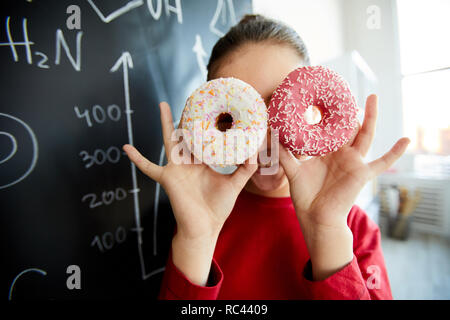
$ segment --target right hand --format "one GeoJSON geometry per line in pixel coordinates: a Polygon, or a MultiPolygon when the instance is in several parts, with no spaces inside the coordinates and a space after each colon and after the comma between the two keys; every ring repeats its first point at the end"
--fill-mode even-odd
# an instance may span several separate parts
{"type": "Polygon", "coordinates": [[[256,158],[241,165],[236,171],[229,175],[224,175],[216,172],[203,163],[199,164],[176,164],[171,159],[172,150],[178,142],[171,139],[174,129],[172,115],[168,104],[163,101],[160,105],[161,121],[164,144],[168,163],[164,166],[156,165],[144,157],[131,145],[124,145],[123,149],[127,154],[129,158],[141,171],[152,179],[161,184],[168,195],[177,224],[177,237],[183,241],[182,246],[186,248],[188,243],[195,247],[206,246],[205,241],[213,241],[215,247],[215,241],[224,223],[233,209],[237,197],[249,179],[257,169],[256,158]]]}

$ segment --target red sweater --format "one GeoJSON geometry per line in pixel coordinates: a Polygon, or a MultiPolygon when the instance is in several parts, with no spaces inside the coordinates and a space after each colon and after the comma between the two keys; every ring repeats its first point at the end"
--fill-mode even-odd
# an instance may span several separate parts
{"type": "Polygon", "coordinates": [[[268,198],[242,191],[237,200],[233,210],[223,227],[219,236],[215,250],[207,286],[199,286],[191,282],[173,263],[170,254],[165,270],[159,298],[164,299],[325,299],[393,299],[381,248],[379,227],[357,205],[353,206],[348,217],[348,224],[353,234],[353,260],[339,271],[322,281],[312,281],[309,256],[299,223],[297,219],[291,198],[268,198]]]}

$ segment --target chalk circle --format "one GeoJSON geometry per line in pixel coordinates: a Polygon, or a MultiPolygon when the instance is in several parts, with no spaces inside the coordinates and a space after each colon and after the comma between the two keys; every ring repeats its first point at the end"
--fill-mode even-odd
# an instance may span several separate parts
{"type": "Polygon", "coordinates": [[[0,135],[6,135],[11,140],[12,144],[12,149],[9,154],[5,158],[0,160],[0,164],[1,164],[7,161],[11,158],[13,157],[17,150],[17,143],[14,137],[10,134],[6,132],[0,131],[0,135]]]}
{"type": "MultiPolygon", "coordinates": [[[[33,155],[28,168],[25,173],[15,180],[5,184],[0,184],[0,190],[7,188],[21,181],[27,177],[33,170],[37,162],[38,156],[38,145],[36,137],[32,129],[23,121],[13,116],[4,113],[0,113],[0,117],[5,117],[13,120],[17,122],[23,126],[26,130],[30,136],[32,142],[33,148],[33,155]]],[[[5,135],[10,138],[13,145],[12,149],[8,156],[3,159],[0,159],[0,165],[10,160],[15,154],[17,150],[17,142],[15,138],[11,134],[1,131],[0,134],[5,135]]]]}
{"type": "Polygon", "coordinates": [[[45,276],[47,275],[47,271],[36,268],[29,268],[19,273],[14,279],[10,287],[8,298],[9,302],[10,301],[12,300],[12,296],[13,290],[15,286],[16,281],[23,275],[30,272],[35,272],[45,276]]]}

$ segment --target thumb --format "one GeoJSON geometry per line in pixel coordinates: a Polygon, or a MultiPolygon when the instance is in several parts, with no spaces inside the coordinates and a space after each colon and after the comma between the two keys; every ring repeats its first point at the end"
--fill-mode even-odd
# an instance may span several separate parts
{"type": "Polygon", "coordinates": [[[281,144],[279,147],[279,152],[280,162],[289,180],[293,177],[294,177],[300,164],[299,160],[288,150],[283,146],[281,144]]]}
{"type": "Polygon", "coordinates": [[[235,172],[233,172],[230,178],[239,190],[241,190],[256,171],[258,167],[257,160],[257,152],[255,155],[245,161],[245,163],[239,166],[235,172]]]}
{"type": "Polygon", "coordinates": [[[357,121],[357,124],[348,141],[345,145],[348,146],[352,146],[356,139],[361,128],[361,125],[359,121],[357,121]]]}
{"type": "Polygon", "coordinates": [[[136,148],[128,144],[123,145],[123,149],[126,153],[131,161],[145,174],[160,184],[160,178],[163,168],[160,166],[155,164],[147,159],[143,156],[141,154],[136,148]]]}

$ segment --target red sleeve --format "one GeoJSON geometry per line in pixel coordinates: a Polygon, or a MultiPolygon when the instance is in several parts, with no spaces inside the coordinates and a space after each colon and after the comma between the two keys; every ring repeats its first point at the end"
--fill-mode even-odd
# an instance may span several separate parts
{"type": "Polygon", "coordinates": [[[353,206],[349,214],[348,224],[352,231],[353,235],[353,248],[354,254],[353,259],[349,264],[339,271],[322,281],[312,281],[310,259],[306,264],[303,275],[306,291],[309,299],[325,299],[329,300],[334,299],[340,300],[349,299],[392,299],[391,291],[384,260],[381,245],[381,240],[379,228],[367,215],[362,209],[357,206],[353,206]]]}
{"type": "Polygon", "coordinates": [[[378,226],[373,220],[372,221],[362,209],[355,205],[352,209],[349,215],[349,225],[352,230],[354,239],[354,254],[356,255],[361,273],[365,281],[366,287],[370,295],[371,299],[393,299],[384,258],[381,245],[381,234],[378,226]]]}
{"type": "Polygon", "coordinates": [[[160,291],[159,299],[164,300],[216,300],[223,281],[223,274],[215,259],[212,262],[207,286],[200,286],[193,283],[173,264],[171,252],[170,253],[164,274],[160,291]]]}

